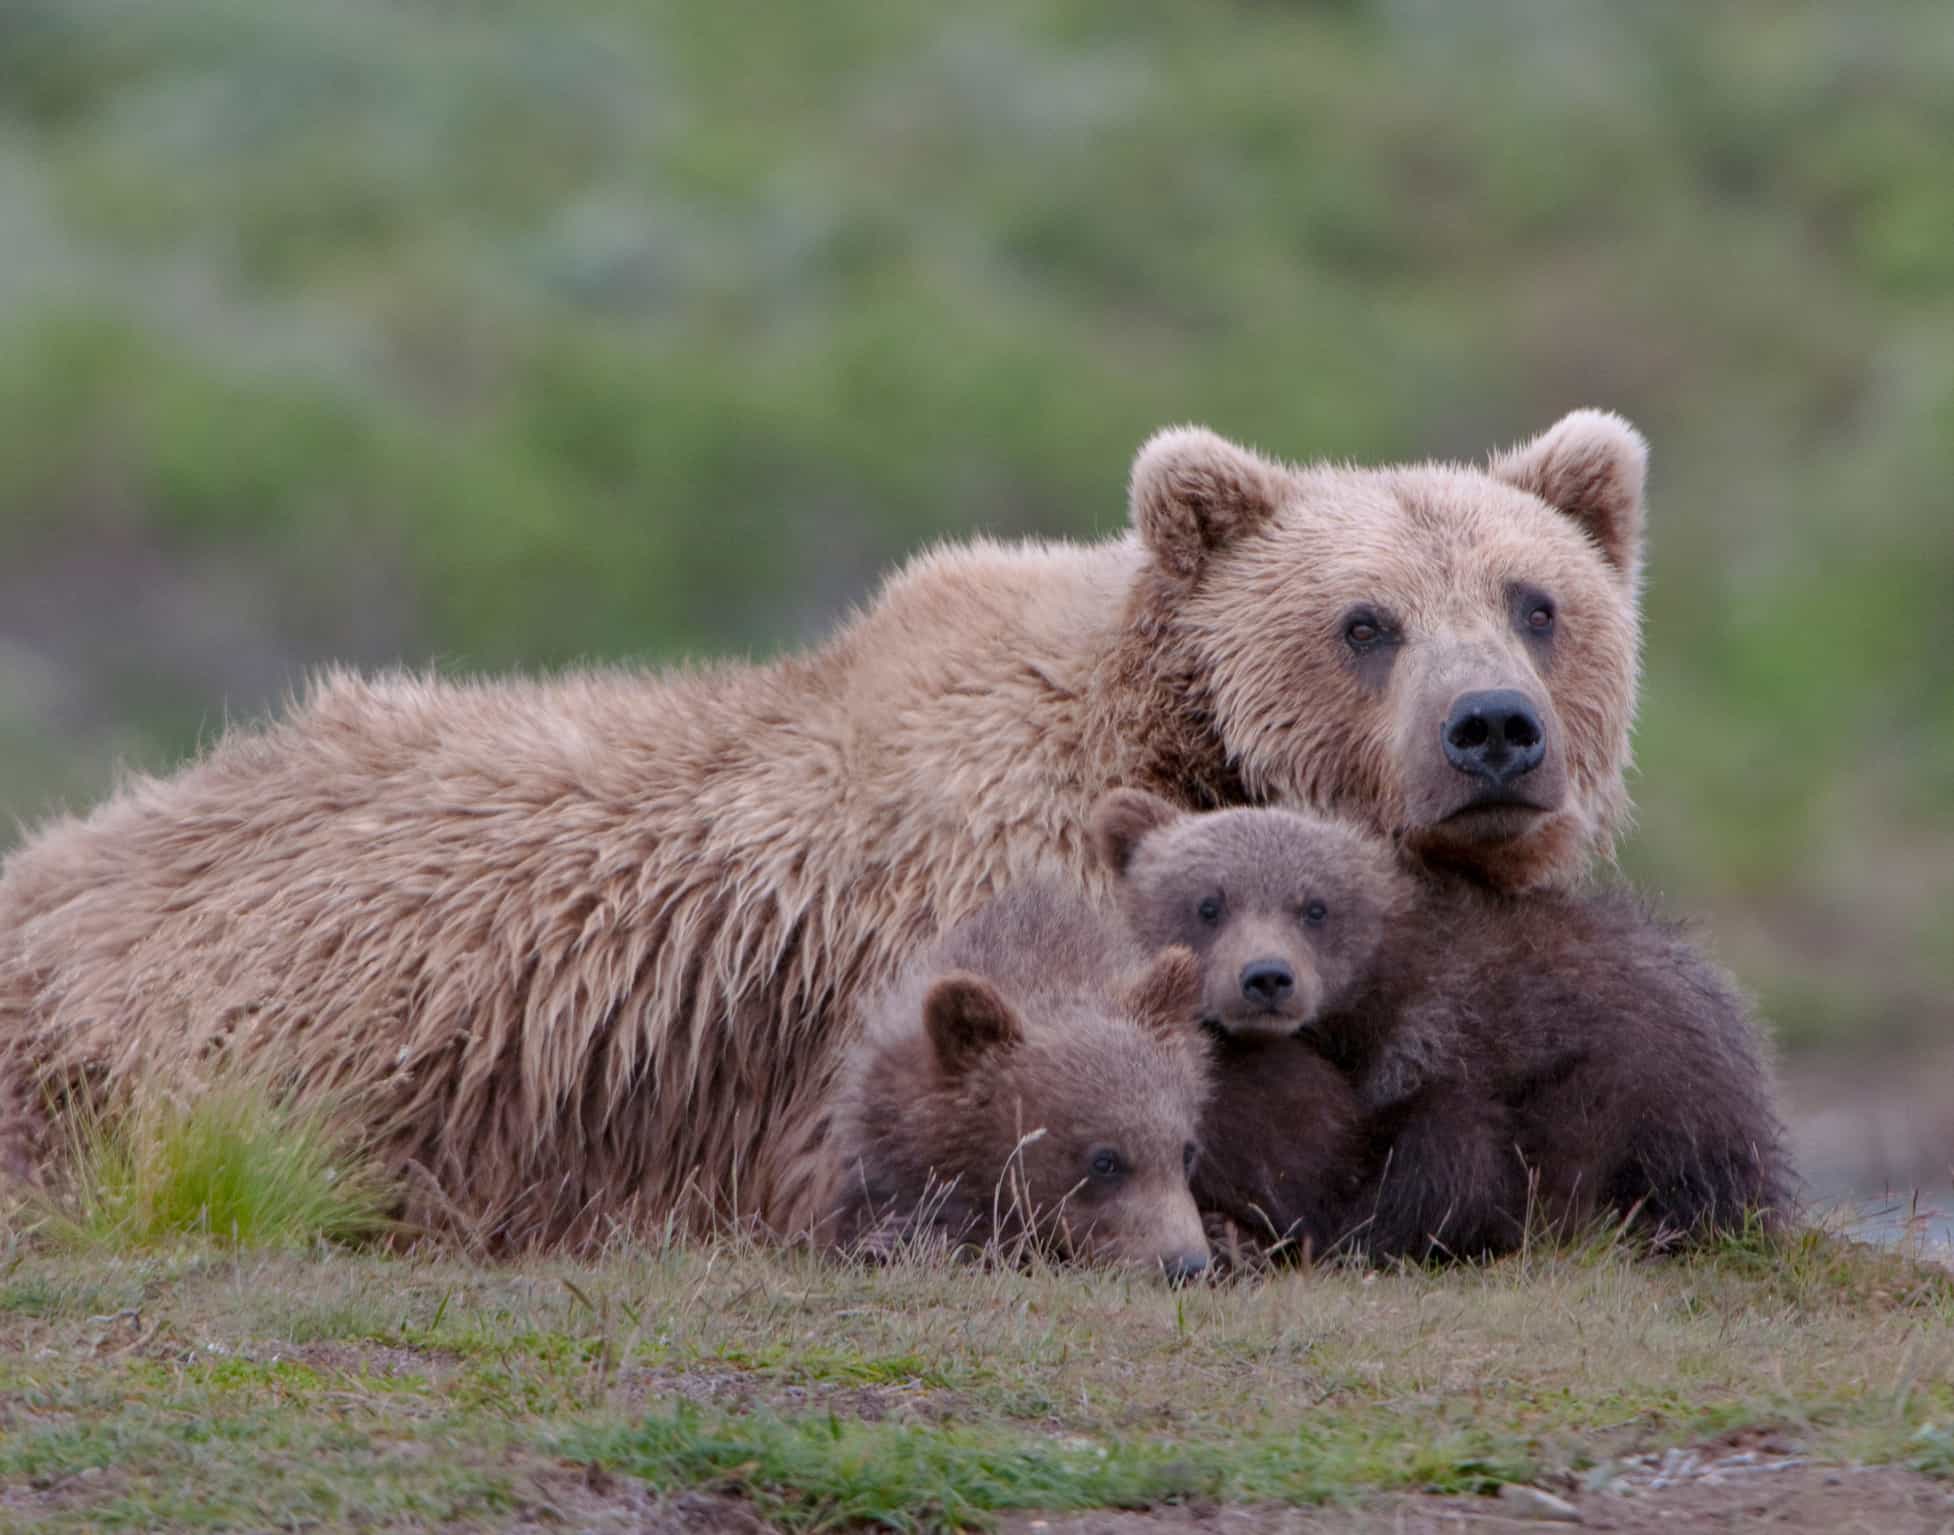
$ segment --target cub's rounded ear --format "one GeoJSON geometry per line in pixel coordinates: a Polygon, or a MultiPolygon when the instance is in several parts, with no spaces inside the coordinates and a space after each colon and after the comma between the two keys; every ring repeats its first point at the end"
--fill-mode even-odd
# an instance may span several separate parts
{"type": "Polygon", "coordinates": [[[1126,1007],[1135,1019],[1158,1035],[1173,1042],[1193,1035],[1198,1025],[1202,998],[1200,963],[1191,949],[1176,944],[1160,951],[1126,993],[1126,1007]]]}
{"type": "Polygon", "coordinates": [[[1632,585],[1639,580],[1644,536],[1644,497],[1649,446],[1639,432],[1620,415],[1588,408],[1572,412],[1530,441],[1493,457],[1489,471],[1496,478],[1539,497],[1581,526],[1597,544],[1605,558],[1632,585]]]}
{"type": "Polygon", "coordinates": [[[1148,834],[1178,819],[1182,812],[1163,798],[1137,788],[1119,788],[1107,792],[1096,801],[1090,814],[1090,834],[1094,849],[1104,866],[1116,875],[1123,877],[1139,844],[1148,834]]]}
{"type": "Polygon", "coordinates": [[[991,983],[971,972],[953,972],[934,983],[923,1002],[924,1021],[942,1069],[951,1076],[960,1076],[986,1057],[1008,1050],[1022,1040],[1022,1029],[1015,1011],[991,983]]]}
{"type": "Polygon", "coordinates": [[[1131,473],[1129,497],[1131,521],[1162,569],[1183,581],[1195,577],[1210,554],[1240,534],[1268,520],[1282,505],[1290,484],[1283,468],[1203,428],[1184,425],[1159,431],[1137,453],[1131,473]]]}

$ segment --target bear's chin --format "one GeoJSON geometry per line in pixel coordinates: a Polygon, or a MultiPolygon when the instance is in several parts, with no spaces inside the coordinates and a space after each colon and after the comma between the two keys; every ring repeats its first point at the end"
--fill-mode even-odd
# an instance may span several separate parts
{"type": "Polygon", "coordinates": [[[1556,812],[1535,805],[1507,801],[1503,802],[1470,804],[1446,817],[1432,829],[1461,844],[1495,847],[1524,840],[1533,834],[1544,820],[1552,818],[1556,812]]]}
{"type": "Polygon", "coordinates": [[[1431,868],[1466,876],[1514,894],[1572,881],[1584,868],[1590,847],[1582,820],[1568,809],[1549,811],[1508,804],[1470,808],[1428,825],[1410,827],[1401,835],[1406,850],[1431,868]]]}

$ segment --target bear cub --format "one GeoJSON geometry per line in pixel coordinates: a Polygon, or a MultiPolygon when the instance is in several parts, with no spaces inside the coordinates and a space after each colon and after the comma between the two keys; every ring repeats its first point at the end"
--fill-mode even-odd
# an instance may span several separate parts
{"type": "Polygon", "coordinates": [[[1201,1022],[1216,1034],[1243,1041],[1289,1038],[1347,999],[1370,978],[1379,949],[1413,902],[1413,886],[1377,840],[1342,823],[1297,812],[1239,809],[1192,815],[1143,790],[1115,789],[1095,803],[1091,830],[1097,856],[1118,881],[1119,902],[1131,934],[1149,952],[1181,944],[1201,961],[1201,1022]]]}
{"type": "Polygon", "coordinates": [[[1243,1241],[1264,1255],[1323,1255],[1345,1238],[1364,1179],[1364,1101],[1355,1078],[1307,1039],[1322,1018],[1345,1011],[1369,983],[1383,945],[1413,903],[1413,885],[1376,840],[1344,823],[1296,812],[1235,809],[1192,815],[1145,791],[1119,788],[1100,798],[1090,825],[1097,856],[1115,880],[1118,904],[1134,937],[1148,949],[1183,944],[1201,961],[1199,1016],[1212,1038],[1214,1090],[1194,1191],[1212,1233],[1239,1254],[1243,1241]]]}
{"type": "Polygon", "coordinates": [[[1458,880],[1401,871],[1389,846],[1319,817],[1285,810],[1235,810],[1195,816],[1135,790],[1108,794],[1094,810],[1094,835],[1135,935],[1145,944],[1185,943],[1204,958],[1203,1014],[1224,1033],[1196,1197],[1204,1209],[1268,1245],[1325,1252],[1348,1244],[1378,1257],[1486,1256],[1518,1247],[1531,1220],[1564,1231],[1605,1215],[1660,1237],[1704,1234],[1781,1210],[1789,1187],[1766,1049],[1748,1004],[1727,976],[1627,889],[1512,896],[1458,880]],[[1287,971],[1288,987],[1265,985],[1269,964],[1287,971]]]}
{"type": "Polygon", "coordinates": [[[1210,1252],[1188,1180],[1209,1085],[1206,1045],[1195,1022],[1198,967],[1185,947],[1144,951],[1093,907],[1082,890],[1036,882],[1014,888],[953,929],[869,1006],[863,1035],[845,1061],[831,1119],[833,1186],[824,1234],[839,1249],[877,1256],[918,1237],[939,1236],[956,1245],[1025,1244],[1062,1260],[1150,1267],[1179,1282],[1204,1272],[1210,1252]]]}

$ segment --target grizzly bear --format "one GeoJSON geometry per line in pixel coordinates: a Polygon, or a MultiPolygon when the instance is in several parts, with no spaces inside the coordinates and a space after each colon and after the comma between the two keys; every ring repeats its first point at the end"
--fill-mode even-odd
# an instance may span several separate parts
{"type": "Polygon", "coordinates": [[[1205,1051],[1195,1017],[1196,962],[1185,949],[1165,948],[1151,962],[1077,890],[1036,881],[1015,888],[954,929],[865,1011],[864,1032],[840,1072],[829,1132],[831,1177],[820,1234],[844,1250],[882,1253],[924,1234],[976,1246],[1029,1244],[1057,1258],[1157,1268],[1177,1282],[1204,1272],[1209,1251],[1188,1181],[1208,1085],[1205,1051]]]}
{"type": "Polygon", "coordinates": [[[826,1104],[867,995],[999,889],[1042,870],[1106,885],[1085,849],[1084,821],[1099,792],[1131,783],[1190,808],[1276,800],[1325,807],[1507,891],[1573,880],[1620,824],[1636,685],[1644,443],[1618,417],[1580,411],[1484,467],[1287,468],[1195,428],[1158,434],[1134,462],[1129,534],[1092,545],[976,542],[919,556],[823,646],[767,664],[490,681],[329,673],[279,721],[231,730],[173,777],[134,777],[91,814],[42,826],[0,870],[0,1107],[0,1165],[42,1166],[51,1126],[36,1106],[79,1082],[118,1098],[140,1080],[198,1074],[215,1058],[257,1061],[295,1092],[329,1087],[363,1105],[377,1143],[425,1188],[410,1219],[468,1221],[503,1246],[584,1238],[622,1218],[783,1222],[816,1175],[802,1129],[826,1104]]]}
{"type": "Polygon", "coordinates": [[[1144,943],[1192,945],[1205,958],[1204,1012],[1225,1031],[1196,1199],[1261,1243],[1316,1251],[1358,1246],[1378,1257],[1483,1256],[1513,1249],[1533,1230],[1573,1231],[1600,1217],[1630,1220],[1658,1240],[1731,1229],[1781,1210],[1789,1185],[1766,1048],[1749,1006],[1729,978],[1627,889],[1602,887],[1516,897],[1438,873],[1415,877],[1395,867],[1392,847],[1316,816],[1274,809],[1188,815],[1143,792],[1116,791],[1097,807],[1093,830],[1133,931],[1144,943]],[[1292,976],[1291,1037],[1265,1023],[1266,970],[1276,963],[1292,976]]]}

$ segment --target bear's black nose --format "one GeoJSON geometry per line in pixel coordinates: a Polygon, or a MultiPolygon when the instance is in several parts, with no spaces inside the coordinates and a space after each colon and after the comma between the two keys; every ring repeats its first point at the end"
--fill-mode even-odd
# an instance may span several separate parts
{"type": "Polygon", "coordinates": [[[1544,731],[1532,702],[1517,690],[1489,690],[1462,695],[1454,705],[1441,733],[1445,756],[1456,769],[1496,787],[1506,786],[1537,767],[1545,756],[1544,731]]]}
{"type": "Polygon", "coordinates": [[[1248,963],[1242,970],[1240,980],[1243,995],[1249,1001],[1272,1010],[1294,989],[1294,977],[1288,965],[1276,960],[1259,960],[1248,963]]]}
{"type": "Polygon", "coordinates": [[[1174,1285],[1184,1284],[1200,1277],[1209,1267],[1209,1256],[1205,1251],[1190,1250],[1180,1253],[1170,1254],[1161,1260],[1162,1271],[1167,1281],[1174,1285]]]}

